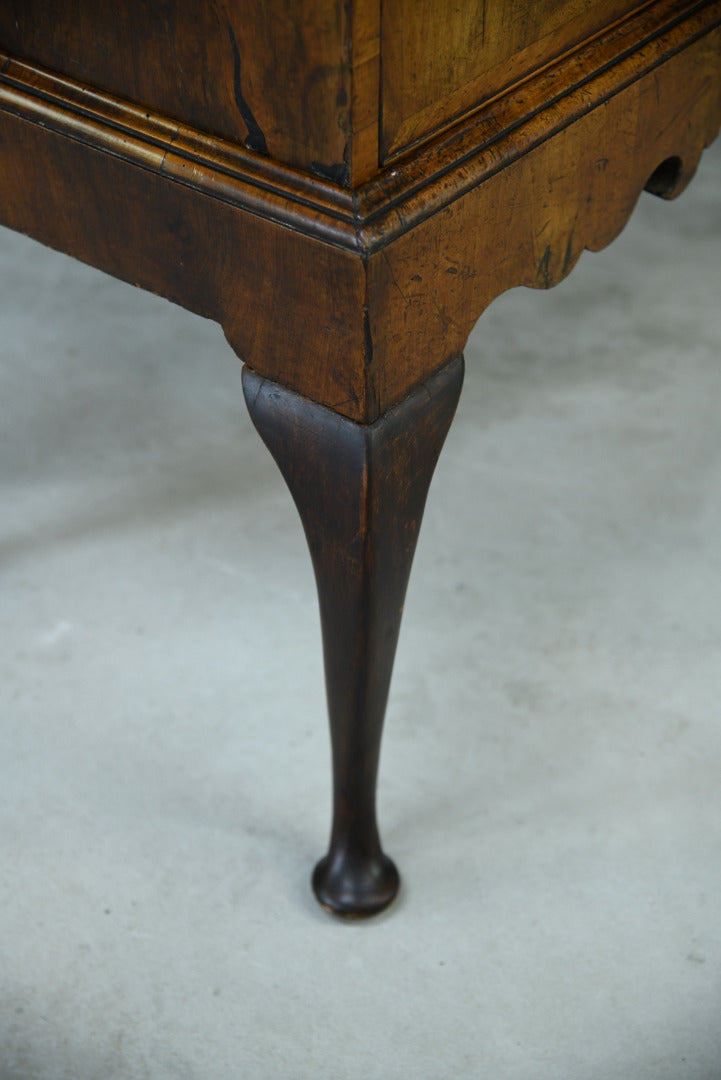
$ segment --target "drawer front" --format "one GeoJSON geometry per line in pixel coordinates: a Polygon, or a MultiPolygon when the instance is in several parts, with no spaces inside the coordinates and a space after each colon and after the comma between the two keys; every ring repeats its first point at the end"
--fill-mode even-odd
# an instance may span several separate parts
{"type": "Polygon", "coordinates": [[[382,81],[381,156],[384,161],[441,128],[645,4],[636,0],[431,0],[396,0],[383,5],[381,35],[382,81]]]}
{"type": "Polygon", "coordinates": [[[348,5],[331,0],[267,0],[112,0],[0,0],[0,49],[125,98],[207,132],[269,152],[275,159],[331,175],[344,167],[348,136],[349,76],[343,53],[348,31],[348,5]]]}

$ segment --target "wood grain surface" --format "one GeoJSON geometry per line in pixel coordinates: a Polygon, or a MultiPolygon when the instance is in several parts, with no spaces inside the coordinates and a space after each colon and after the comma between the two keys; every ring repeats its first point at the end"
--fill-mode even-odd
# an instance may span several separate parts
{"type": "Polygon", "coordinates": [[[268,0],[251,4],[244,0],[163,0],[121,0],[80,3],[75,0],[0,0],[0,49],[124,98],[197,128],[239,142],[260,153],[339,180],[346,175],[349,150],[351,86],[347,44],[352,32],[348,5],[331,0],[298,3],[293,0],[268,0]]]}
{"type": "Polygon", "coordinates": [[[385,160],[504,90],[632,11],[643,6],[643,0],[536,0],[532,4],[525,0],[467,0],[463,4],[447,0],[400,0],[382,7],[382,46],[383,64],[381,158],[385,160]]]}

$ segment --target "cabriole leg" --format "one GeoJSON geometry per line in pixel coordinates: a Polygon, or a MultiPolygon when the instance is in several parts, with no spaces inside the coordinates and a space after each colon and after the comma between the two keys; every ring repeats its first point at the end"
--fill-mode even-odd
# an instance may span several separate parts
{"type": "Polygon", "coordinates": [[[456,407],[463,379],[463,359],[457,358],[373,424],[361,425],[244,369],[244,393],[253,422],[279,466],[299,510],[312,557],[319,596],[333,759],[333,820],[329,852],[314,869],[313,886],[320,903],[337,914],[360,918],[383,910],[396,895],[400,878],[394,864],[382,851],[376,820],[375,793],[382,727],[407,584],[429,483],[456,407]]]}

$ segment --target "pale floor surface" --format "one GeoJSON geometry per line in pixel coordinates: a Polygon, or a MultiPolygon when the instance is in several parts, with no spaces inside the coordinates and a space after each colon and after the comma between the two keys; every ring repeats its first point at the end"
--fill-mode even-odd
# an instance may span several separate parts
{"type": "Polygon", "coordinates": [[[307,880],[328,828],[329,768],[318,624],[311,568],[292,502],[245,412],[237,363],[217,327],[7,232],[0,233],[0,468],[3,494],[0,512],[0,1080],[303,1080],[466,1080],[719,1080],[721,1071],[721,148],[713,149],[686,195],[669,205],[645,195],[624,235],[602,255],[586,254],[568,281],[547,295],[519,289],[500,299],[481,320],[468,346],[468,383],[432,489],[410,590],[384,741],[380,798],[384,843],[403,871],[403,893],[390,913],[364,925],[336,922],[314,904],[307,880]]]}

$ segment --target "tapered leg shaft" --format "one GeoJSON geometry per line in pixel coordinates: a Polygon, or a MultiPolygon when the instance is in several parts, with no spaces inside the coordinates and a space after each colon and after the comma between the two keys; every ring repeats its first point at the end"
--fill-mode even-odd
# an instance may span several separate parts
{"type": "Polygon", "coordinates": [[[320,606],[333,761],[333,822],[329,852],[316,868],[312,882],[320,903],[338,914],[361,917],[382,910],[396,895],[399,879],[395,866],[382,852],[376,820],[375,793],[382,728],[408,578],[429,484],[460,395],[464,361],[459,357],[372,425],[360,425],[244,369],[244,393],[253,422],[278,464],[300,512],[314,565],[320,606]]]}

